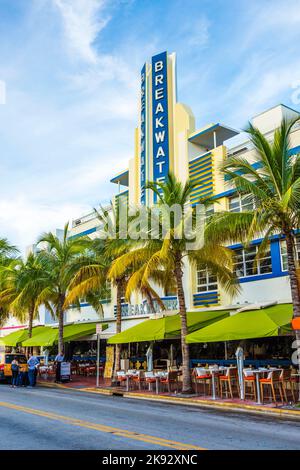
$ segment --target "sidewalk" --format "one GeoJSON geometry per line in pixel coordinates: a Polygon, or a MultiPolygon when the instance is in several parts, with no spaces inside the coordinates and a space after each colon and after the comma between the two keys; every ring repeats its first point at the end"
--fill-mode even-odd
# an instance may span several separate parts
{"type": "Polygon", "coordinates": [[[72,389],[77,391],[93,393],[103,395],[115,396],[117,395],[125,398],[145,400],[166,403],[210,408],[225,411],[236,411],[261,414],[288,419],[300,419],[300,407],[289,407],[286,405],[270,403],[262,405],[258,405],[249,400],[242,400],[237,398],[231,399],[220,399],[214,400],[209,396],[201,396],[191,395],[186,397],[180,394],[164,392],[157,393],[147,390],[131,390],[127,392],[125,387],[112,387],[109,380],[104,381],[101,377],[99,389],[96,386],[96,377],[72,376],[72,381],[64,384],[55,384],[54,379],[48,380],[39,377],[38,384],[49,387],[55,387],[67,389],[72,389]]]}

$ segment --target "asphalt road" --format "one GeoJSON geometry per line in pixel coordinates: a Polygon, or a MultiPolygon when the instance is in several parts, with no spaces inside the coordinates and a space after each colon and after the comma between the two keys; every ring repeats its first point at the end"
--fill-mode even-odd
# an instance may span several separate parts
{"type": "Polygon", "coordinates": [[[12,389],[6,385],[0,385],[0,449],[67,450],[110,450],[119,449],[123,450],[194,449],[256,449],[300,449],[300,422],[229,412],[223,412],[169,404],[162,404],[119,397],[112,397],[71,390],[46,388],[42,387],[34,389],[12,389]]]}

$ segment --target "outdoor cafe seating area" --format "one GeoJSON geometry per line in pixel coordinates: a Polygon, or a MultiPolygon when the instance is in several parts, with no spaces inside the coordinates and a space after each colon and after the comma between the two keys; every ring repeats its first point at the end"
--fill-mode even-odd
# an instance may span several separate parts
{"type": "MultiPolygon", "coordinates": [[[[244,367],[243,374],[242,386],[238,374],[238,368],[235,366],[221,366],[214,364],[196,367],[191,370],[191,375],[193,387],[193,391],[196,397],[217,400],[243,400],[252,401],[258,404],[265,404],[269,403],[274,405],[296,403],[299,393],[299,374],[296,369],[271,367],[244,367]]],[[[182,388],[182,372],[180,369],[158,370],[148,371],[132,369],[117,371],[117,376],[119,384],[126,392],[135,391],[159,394],[163,393],[174,394],[180,393],[182,388]]]]}
{"type": "Polygon", "coordinates": [[[226,366],[211,365],[207,367],[196,367],[193,371],[193,381],[195,385],[195,392],[204,396],[211,396],[212,399],[235,399],[235,398],[251,400],[259,404],[268,403],[290,403],[295,402],[298,397],[299,375],[295,369],[287,368],[265,367],[256,368],[252,367],[243,368],[242,385],[238,375],[238,368],[234,366],[226,366]]]}
{"type": "MultiPolygon", "coordinates": [[[[97,371],[97,367],[95,358],[82,358],[78,359],[73,357],[71,361],[71,376],[73,377],[73,381],[76,377],[96,377],[97,371]]],[[[56,365],[53,360],[50,360],[47,365],[44,364],[42,359],[38,372],[38,373],[41,378],[45,378],[50,379],[55,377],[56,371],[56,365]]],[[[99,373],[100,377],[103,376],[104,366],[101,361],[99,368],[99,373]]]]}

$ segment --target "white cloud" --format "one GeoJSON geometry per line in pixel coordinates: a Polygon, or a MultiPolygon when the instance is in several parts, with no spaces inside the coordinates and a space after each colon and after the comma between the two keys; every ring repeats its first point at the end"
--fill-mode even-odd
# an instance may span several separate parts
{"type": "Polygon", "coordinates": [[[106,5],[106,0],[54,0],[54,4],[58,7],[62,16],[64,24],[65,35],[67,39],[69,48],[76,58],[80,58],[93,64],[97,63],[98,57],[93,45],[98,35],[106,25],[110,18],[103,15],[103,11],[106,5]]]}
{"type": "Polygon", "coordinates": [[[91,207],[81,204],[63,203],[56,206],[49,204],[43,204],[33,200],[24,193],[23,193],[12,199],[2,198],[0,202],[0,223],[1,227],[6,227],[5,233],[2,232],[1,235],[6,237],[20,248],[24,254],[26,247],[34,243],[39,235],[45,231],[53,231],[58,227],[63,227],[65,223],[76,217],[80,214],[89,212],[91,207]]]}
{"type": "Polygon", "coordinates": [[[193,47],[202,48],[208,45],[209,39],[209,33],[210,23],[208,19],[204,16],[199,18],[192,24],[189,23],[187,26],[186,41],[188,45],[193,47]]]}

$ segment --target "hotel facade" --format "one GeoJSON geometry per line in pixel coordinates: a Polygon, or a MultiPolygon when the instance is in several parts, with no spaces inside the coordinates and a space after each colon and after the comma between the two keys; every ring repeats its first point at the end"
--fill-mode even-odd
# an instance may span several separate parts
{"type": "MultiPolygon", "coordinates": [[[[112,177],[111,182],[117,185],[117,193],[112,199],[114,205],[121,201],[132,206],[144,203],[149,206],[155,202],[152,191],[144,188],[146,181],[163,181],[171,170],[183,183],[189,179],[196,185],[192,192],[190,200],[191,206],[207,195],[215,201],[206,208],[207,216],[222,209],[236,212],[249,209],[249,200],[238,195],[231,182],[226,179],[220,170],[220,166],[230,155],[239,155],[248,160],[254,168],[258,167],[257,157],[247,135],[219,122],[209,123],[200,129],[196,129],[195,118],[190,107],[177,101],[176,70],[176,55],[163,52],[151,58],[150,62],[143,65],[140,78],[140,100],[138,104],[139,116],[138,125],[134,131],[134,156],[123,171],[112,177]]],[[[242,291],[233,299],[221,288],[216,277],[205,270],[198,270],[186,264],[184,271],[184,284],[187,309],[199,311],[210,308],[239,308],[246,304],[291,301],[287,265],[286,251],[282,236],[279,234],[271,239],[268,251],[255,269],[254,258],[261,240],[256,238],[246,250],[240,243],[230,247],[236,252],[236,271],[242,291]]],[[[280,104],[249,119],[270,141],[283,118],[294,118],[300,113],[284,105],[280,104]]],[[[122,311],[124,329],[150,316],[146,301],[139,295],[134,295],[130,304],[123,302],[122,311]]],[[[93,212],[72,221],[71,236],[83,236],[98,237],[97,233],[100,229],[100,223],[93,212]]],[[[96,314],[88,304],[82,304],[81,312],[70,308],[67,315],[67,321],[96,318],[96,314]]],[[[111,320],[111,332],[116,309],[116,296],[113,288],[110,300],[103,300],[105,320],[111,320]]],[[[296,125],[291,133],[291,156],[300,153],[300,126],[296,125]]],[[[177,310],[177,299],[174,293],[159,292],[168,312],[177,310]]],[[[300,257],[300,238],[297,250],[300,257]]]]}
{"type": "MultiPolygon", "coordinates": [[[[137,110],[139,117],[136,128],[133,132],[134,146],[134,155],[122,172],[112,176],[111,183],[118,186],[112,192],[113,205],[123,202],[129,206],[143,204],[150,206],[155,202],[152,191],[144,188],[146,181],[163,181],[171,170],[183,183],[189,179],[196,185],[191,193],[190,205],[197,203],[199,199],[208,196],[213,198],[213,203],[206,208],[207,216],[222,209],[237,212],[249,209],[249,200],[238,195],[231,182],[226,179],[220,170],[220,166],[230,155],[237,155],[247,159],[254,168],[258,168],[257,156],[246,134],[219,122],[209,123],[200,129],[196,128],[195,118],[190,107],[177,101],[176,70],[176,55],[162,52],[143,65],[140,76],[140,96],[137,110]]],[[[280,234],[271,238],[268,251],[255,268],[254,259],[261,240],[256,238],[247,249],[238,244],[231,247],[236,253],[236,271],[241,287],[241,292],[233,299],[219,286],[218,279],[205,270],[198,270],[187,264],[184,269],[184,284],[186,304],[189,311],[199,311],[199,316],[204,309],[239,308],[248,303],[291,302],[287,264],[286,250],[282,237],[280,234]]],[[[268,139],[272,140],[274,132],[284,118],[294,118],[300,113],[284,105],[280,104],[251,118],[252,124],[260,129],[268,139]]],[[[146,300],[137,294],[132,297],[130,305],[124,301],[122,305],[123,330],[150,316],[146,300]]],[[[94,238],[99,236],[100,223],[93,211],[72,221],[70,237],[88,236],[94,238]]],[[[103,299],[104,319],[110,326],[105,332],[108,337],[114,333],[116,306],[116,292],[112,287],[110,299],[103,299]]],[[[86,303],[82,303],[81,310],[70,308],[66,314],[66,322],[95,320],[99,315],[86,303]]],[[[177,299],[174,293],[158,291],[169,313],[178,311],[177,299]]],[[[300,153],[300,126],[295,125],[291,135],[291,156],[300,153]]],[[[50,316],[46,311],[41,314],[40,322],[50,323],[50,316]]],[[[300,257],[300,238],[297,251],[300,257]]]]}

